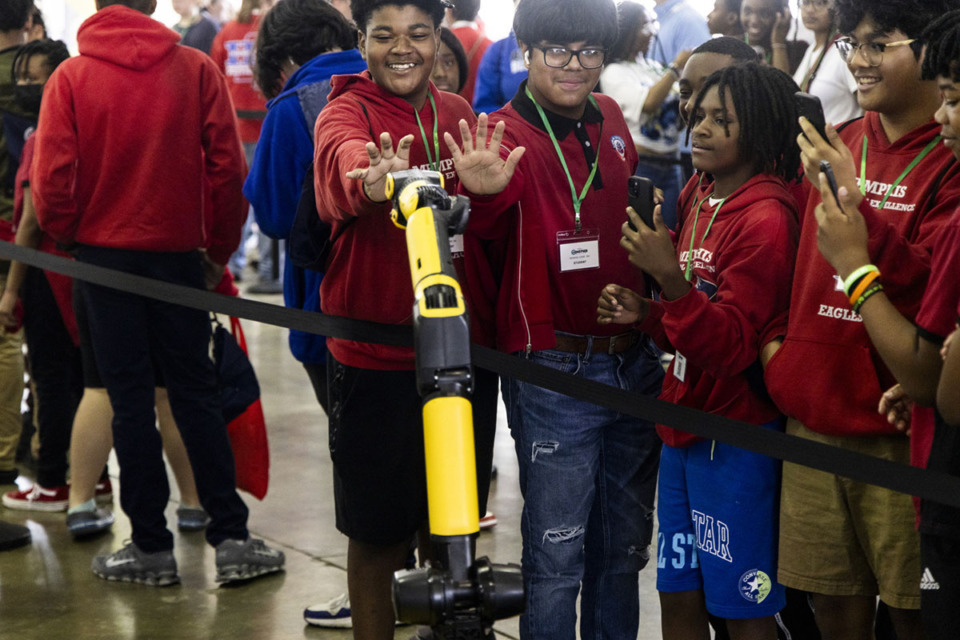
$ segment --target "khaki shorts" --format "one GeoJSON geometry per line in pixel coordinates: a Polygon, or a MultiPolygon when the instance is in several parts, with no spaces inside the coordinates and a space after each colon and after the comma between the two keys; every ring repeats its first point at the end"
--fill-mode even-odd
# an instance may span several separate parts
{"type": "MultiPolygon", "coordinates": [[[[794,464],[784,462],[782,480],[778,582],[790,587],[825,595],[848,596],[878,596],[890,607],[906,609],[920,609],[919,579],[921,571],[920,564],[919,536],[915,528],[915,511],[910,496],[794,464]]],[[[909,464],[909,441],[901,437],[834,437],[813,432],[791,418],[785,427],[788,434],[893,461],[909,464]]]]}

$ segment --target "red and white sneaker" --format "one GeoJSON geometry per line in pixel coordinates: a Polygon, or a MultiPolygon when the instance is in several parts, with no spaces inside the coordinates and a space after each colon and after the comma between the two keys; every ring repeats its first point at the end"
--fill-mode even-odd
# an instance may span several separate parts
{"type": "Polygon", "coordinates": [[[498,521],[496,516],[492,511],[487,510],[484,516],[479,519],[479,526],[480,530],[484,530],[489,529],[497,525],[498,521]]]}
{"type": "Polygon", "coordinates": [[[113,492],[111,479],[109,477],[104,480],[96,484],[95,491],[95,498],[98,503],[110,503],[113,499],[113,492]]]}
{"type": "Polygon", "coordinates": [[[29,490],[13,491],[4,494],[2,499],[4,506],[12,509],[53,512],[67,511],[69,500],[69,489],[67,485],[50,488],[45,488],[35,483],[29,490]]]}

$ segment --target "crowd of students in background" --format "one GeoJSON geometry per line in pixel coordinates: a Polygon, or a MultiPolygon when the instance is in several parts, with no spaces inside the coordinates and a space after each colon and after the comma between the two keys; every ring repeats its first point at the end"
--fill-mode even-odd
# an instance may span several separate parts
{"type": "MultiPolygon", "coordinates": [[[[960,475],[957,335],[960,298],[960,15],[946,0],[800,0],[800,17],[814,42],[788,38],[797,21],[785,0],[718,0],[706,21],[685,1],[517,0],[511,36],[491,43],[478,16],[480,0],[339,0],[245,0],[235,20],[222,24],[193,0],[176,0],[176,34],[149,19],[156,0],[103,0],[79,33],[80,56],[43,37],[42,20],[27,0],[2,0],[0,96],[4,127],[2,234],[20,244],[135,273],[228,292],[243,274],[246,238],[255,223],[261,232],[259,279],[248,292],[283,292],[286,306],[362,320],[406,325],[412,303],[404,237],[388,221],[387,174],[411,168],[443,173],[446,191],[471,198],[470,225],[450,243],[476,342],[569,374],[855,452],[960,475]],[[332,246],[323,274],[297,267],[282,249],[305,191],[331,231],[332,246]],[[151,119],[102,128],[92,116],[134,92],[151,119]],[[646,176],[658,187],[652,219],[628,205],[628,179],[646,176]],[[819,132],[794,99],[799,90],[819,97],[828,125],[819,132]],[[110,89],[94,95],[84,89],[106,68],[110,89]],[[157,195],[173,180],[180,186],[173,200],[157,195]],[[142,45],[132,60],[125,48],[131,37],[142,45]],[[131,185],[118,198],[112,184],[131,185]]],[[[486,515],[499,386],[520,468],[524,639],[636,638],[640,623],[637,573],[654,560],[665,640],[811,638],[830,640],[953,638],[960,627],[960,509],[709,441],[477,369],[472,394],[480,516],[486,515]]],[[[77,538],[100,533],[113,524],[106,459],[112,444],[120,465],[122,506],[134,527],[130,545],[91,564],[100,578],[166,586],[179,578],[162,513],[168,497],[160,447],[172,464],[184,503],[178,514],[181,529],[203,529],[217,552],[218,581],[244,581],[283,569],[283,554],[249,536],[214,398],[205,315],[4,262],[0,322],[0,481],[12,482],[22,394],[22,322],[38,401],[39,457],[35,486],[3,495],[7,508],[67,511],[67,526],[77,538]]],[[[329,424],[337,528],[348,538],[347,594],[304,611],[310,625],[351,627],[358,640],[394,637],[390,582],[428,532],[422,422],[412,349],[290,332],[290,350],[303,365],[329,424]]]]}

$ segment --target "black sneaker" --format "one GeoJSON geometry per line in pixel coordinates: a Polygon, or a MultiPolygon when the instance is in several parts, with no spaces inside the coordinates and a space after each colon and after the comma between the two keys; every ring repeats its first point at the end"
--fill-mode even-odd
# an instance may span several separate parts
{"type": "Polygon", "coordinates": [[[110,581],[132,582],[152,586],[167,586],[179,583],[176,560],[171,550],[148,553],[143,552],[131,541],[118,551],[109,555],[96,556],[92,563],[92,570],[97,576],[110,581]]]}
{"type": "Polygon", "coordinates": [[[247,580],[271,573],[284,570],[285,557],[282,551],[267,546],[263,540],[249,538],[245,541],[227,539],[216,546],[216,564],[217,570],[216,581],[223,583],[235,582],[247,580]]]}
{"type": "Polygon", "coordinates": [[[70,513],[66,516],[66,523],[70,533],[75,538],[89,537],[106,531],[111,527],[114,522],[114,515],[110,511],[99,508],[93,510],[70,513]]]}

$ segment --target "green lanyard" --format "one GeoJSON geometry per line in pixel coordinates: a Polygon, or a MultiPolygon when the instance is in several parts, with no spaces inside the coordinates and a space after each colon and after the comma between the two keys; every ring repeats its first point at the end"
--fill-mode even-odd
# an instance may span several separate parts
{"type": "MultiPolygon", "coordinates": [[[[599,148],[595,148],[596,156],[586,183],[578,197],[573,180],[558,141],[541,106],[535,100],[528,87],[524,86],[525,93],[535,106],[555,149],[565,173],[570,187],[575,217],[575,233],[579,234],[582,228],[580,215],[581,205],[592,184],[597,170],[599,155],[599,148]]],[[[588,98],[596,108],[597,104],[594,97],[591,94],[588,98]]],[[[600,130],[600,135],[598,139],[602,139],[602,120],[600,130]]]]}
{"type": "Polygon", "coordinates": [[[434,151],[436,158],[436,164],[434,161],[423,125],[416,109],[414,111],[425,147],[426,152],[429,165],[433,171],[440,172],[439,162],[440,162],[437,109],[432,93],[427,92],[432,109],[433,117],[433,129],[434,151]]]}
{"type": "MultiPolygon", "coordinates": [[[[941,140],[942,136],[938,135],[919,153],[894,182],[880,203],[877,210],[882,211],[886,202],[890,196],[906,177],[941,140]]],[[[866,186],[867,152],[868,146],[866,134],[864,135],[862,145],[861,167],[860,178],[860,190],[862,195],[866,196],[866,186]]]]}
{"type": "MultiPolygon", "coordinates": [[[[684,275],[688,283],[691,279],[694,261],[694,242],[697,223],[702,204],[709,199],[709,195],[705,196],[696,204],[694,213],[693,228],[691,231],[691,235],[687,261],[684,275]]],[[[720,200],[713,213],[706,229],[701,239],[700,247],[701,249],[713,224],[725,201],[729,196],[720,200]]],[[[702,172],[698,185],[698,190],[703,178],[702,172]]]]}

